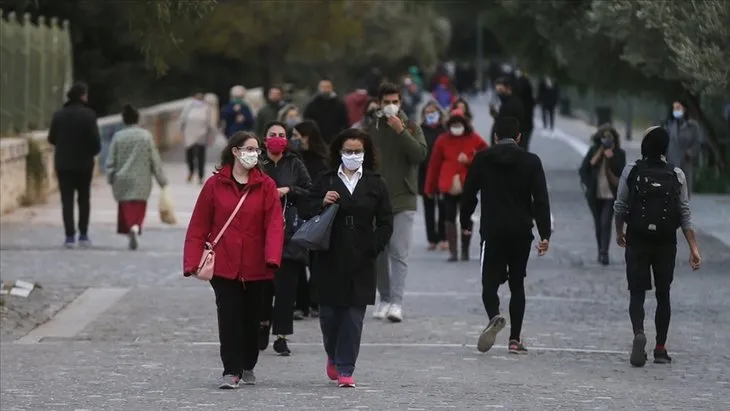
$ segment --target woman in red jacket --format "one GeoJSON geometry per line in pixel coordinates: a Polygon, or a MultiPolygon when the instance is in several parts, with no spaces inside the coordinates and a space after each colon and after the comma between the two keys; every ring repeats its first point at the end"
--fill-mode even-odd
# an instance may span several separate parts
{"type": "Polygon", "coordinates": [[[284,234],[283,214],[275,182],[259,168],[258,161],[261,151],[256,136],[247,132],[237,132],[229,140],[221,155],[221,161],[216,173],[206,181],[198,197],[186,234],[184,248],[184,272],[187,277],[195,273],[200,262],[206,241],[211,241],[220,232],[244,193],[248,192],[246,199],[214,249],[216,254],[214,276],[210,282],[216,299],[221,357],[224,371],[218,388],[225,389],[237,388],[240,381],[251,386],[256,381],[253,371],[258,359],[258,332],[263,307],[262,302],[265,290],[270,287],[274,274],[281,262],[284,234]]]}
{"type": "MultiPolygon", "coordinates": [[[[439,136],[434,145],[432,154],[428,164],[425,187],[425,194],[432,197],[439,193],[443,194],[445,203],[445,235],[449,246],[450,256],[448,261],[458,261],[457,248],[457,234],[456,219],[458,212],[460,197],[467,172],[476,152],[486,149],[488,145],[484,139],[474,131],[464,112],[457,110],[452,112],[447,122],[448,130],[439,136]]],[[[469,247],[472,236],[461,234],[461,260],[469,260],[469,247]]]]}

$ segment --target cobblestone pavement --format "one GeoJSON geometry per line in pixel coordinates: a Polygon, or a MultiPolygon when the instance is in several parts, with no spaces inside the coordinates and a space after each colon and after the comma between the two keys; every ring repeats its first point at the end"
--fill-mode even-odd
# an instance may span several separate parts
{"type": "MultiPolygon", "coordinates": [[[[113,220],[101,212],[93,221],[94,249],[65,251],[58,246],[60,227],[52,222],[25,225],[9,222],[2,226],[0,244],[0,259],[3,278],[39,281],[46,289],[70,287],[110,287],[130,289],[115,305],[102,313],[89,310],[90,324],[72,338],[48,338],[37,344],[3,343],[0,349],[2,365],[0,382],[2,410],[252,410],[287,409],[462,410],[495,409],[516,410],[673,409],[730,410],[730,355],[726,354],[730,339],[727,291],[730,287],[730,247],[711,236],[699,234],[706,265],[694,274],[688,267],[686,246],[679,247],[669,348],[675,360],[671,366],[648,365],[640,370],[627,365],[631,334],[627,311],[627,294],[620,248],[611,249],[612,265],[603,268],[594,263],[595,250],[591,219],[578,188],[576,169],[581,157],[562,140],[535,136],[533,146],[547,168],[556,229],[548,256],[531,258],[527,284],[528,305],[523,334],[531,352],[526,357],[506,354],[506,331],[490,354],[477,354],[474,343],[486,320],[481,302],[477,244],[472,245],[472,261],[448,264],[443,253],[427,252],[422,218],[417,218],[403,324],[390,324],[367,318],[357,373],[358,390],[337,390],[324,376],[324,355],[316,320],[297,321],[291,341],[292,357],[275,357],[270,348],[262,354],[256,370],[259,385],[230,392],[218,392],[213,384],[220,371],[213,295],[208,285],[180,277],[180,252],[185,226],[168,227],[150,223],[138,253],[127,252],[124,240],[113,234],[113,220]]],[[[191,209],[197,187],[179,183],[185,178],[181,165],[170,163],[179,212],[191,209]]],[[[476,129],[486,134],[490,128],[486,107],[475,106],[476,129]]],[[[647,330],[651,330],[654,302],[647,299],[647,330]]],[[[95,192],[95,203],[107,204],[100,190],[95,192]]]]}

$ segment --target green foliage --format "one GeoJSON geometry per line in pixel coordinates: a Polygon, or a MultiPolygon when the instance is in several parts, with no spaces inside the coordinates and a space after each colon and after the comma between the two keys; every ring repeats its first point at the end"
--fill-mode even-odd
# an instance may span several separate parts
{"type": "Polygon", "coordinates": [[[730,173],[724,172],[716,167],[700,167],[695,170],[693,177],[694,181],[693,191],[697,193],[714,194],[730,194],[730,173]]]}
{"type": "Polygon", "coordinates": [[[28,146],[28,154],[26,158],[26,173],[27,183],[26,194],[21,201],[23,205],[31,205],[43,200],[43,195],[45,188],[47,177],[47,172],[43,149],[41,144],[35,138],[27,138],[28,146]]]}

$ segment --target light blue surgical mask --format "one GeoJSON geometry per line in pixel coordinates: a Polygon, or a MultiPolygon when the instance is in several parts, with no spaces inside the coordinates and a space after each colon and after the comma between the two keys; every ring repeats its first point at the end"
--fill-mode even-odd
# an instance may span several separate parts
{"type": "Polygon", "coordinates": [[[296,118],[287,118],[285,121],[286,125],[290,127],[293,127],[300,122],[300,120],[296,118]]]}
{"type": "Polygon", "coordinates": [[[426,114],[425,119],[427,124],[430,125],[434,125],[438,123],[440,119],[440,115],[437,111],[432,113],[426,114]]]}
{"type": "Polygon", "coordinates": [[[684,115],[684,112],[680,110],[676,110],[672,112],[674,119],[682,119],[684,115]]]}

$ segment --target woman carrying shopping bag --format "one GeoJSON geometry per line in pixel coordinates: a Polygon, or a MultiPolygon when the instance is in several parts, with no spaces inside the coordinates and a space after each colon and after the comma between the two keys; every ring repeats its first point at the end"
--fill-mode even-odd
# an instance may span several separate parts
{"type": "Polygon", "coordinates": [[[147,204],[152,188],[152,178],[154,177],[163,190],[167,190],[168,183],[158,151],[150,132],[138,126],[139,113],[132,105],[125,105],[122,112],[122,117],[125,127],[113,135],[105,167],[108,180],[112,187],[113,195],[118,204],[117,232],[128,236],[130,249],[135,251],[138,247],[138,237],[141,233],[146,211],[147,204]]]}

